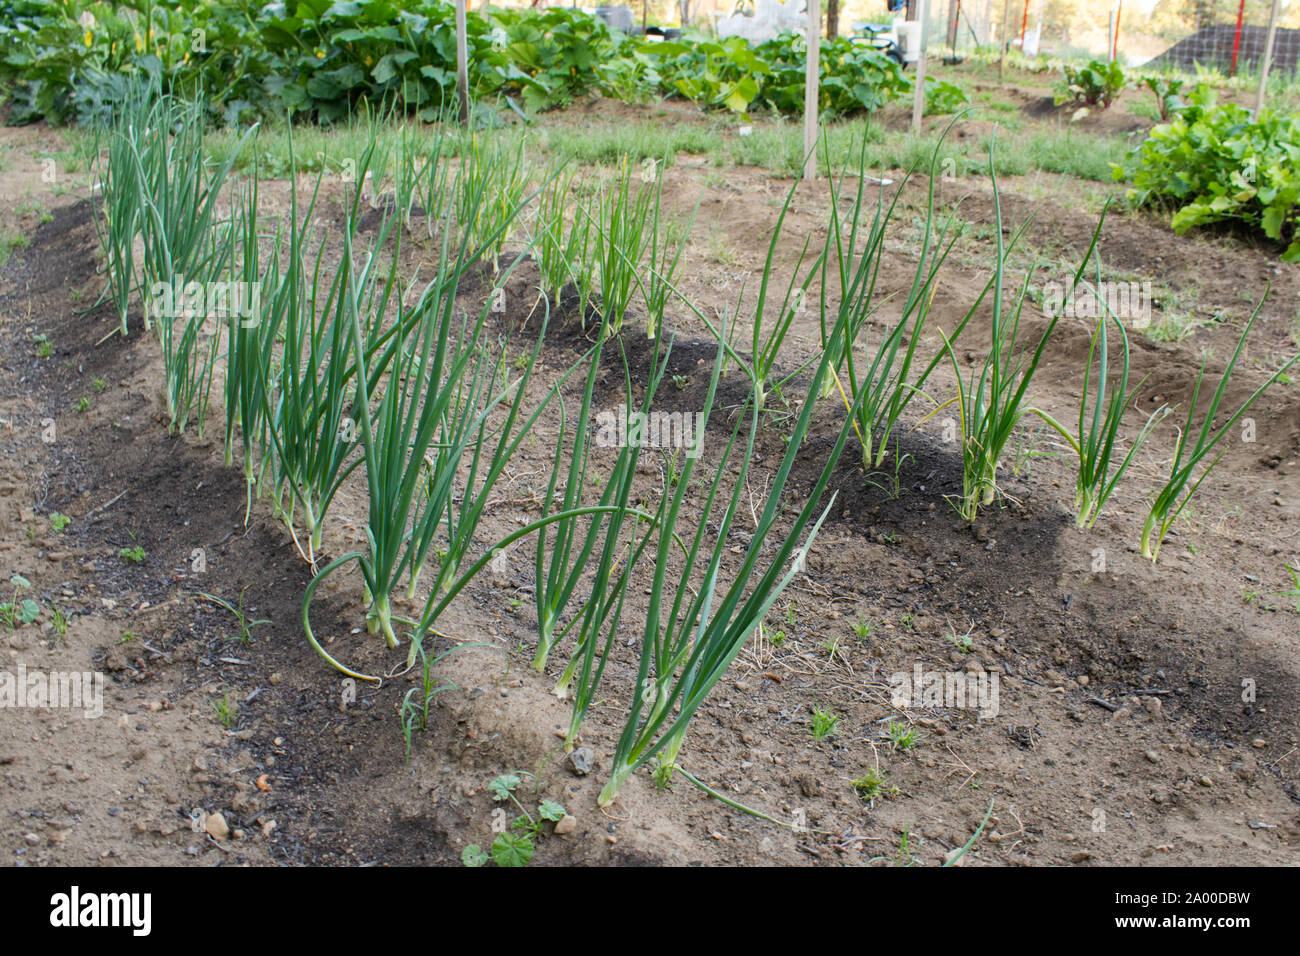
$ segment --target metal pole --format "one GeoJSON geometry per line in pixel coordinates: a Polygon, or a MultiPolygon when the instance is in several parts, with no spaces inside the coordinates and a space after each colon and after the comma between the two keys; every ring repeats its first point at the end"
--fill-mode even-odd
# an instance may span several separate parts
{"type": "Polygon", "coordinates": [[[1111,61],[1118,60],[1118,39],[1120,28],[1120,24],[1122,13],[1122,0],[1118,0],[1115,13],[1114,30],[1113,40],[1111,54],[1111,61]]]}
{"type": "Polygon", "coordinates": [[[807,0],[807,23],[806,27],[807,43],[805,83],[804,132],[805,157],[803,175],[806,180],[813,180],[817,178],[816,148],[817,142],[819,98],[820,0],[807,0]]]}
{"type": "Polygon", "coordinates": [[[918,42],[919,50],[914,98],[911,125],[911,130],[915,133],[919,133],[924,102],[924,90],[926,59],[926,20],[928,12],[928,0],[919,0],[919,38],[918,42]]]}
{"type": "Polygon", "coordinates": [[[1264,53],[1260,63],[1260,78],[1256,98],[1255,113],[1257,118],[1265,103],[1267,80],[1275,39],[1277,26],[1280,10],[1280,0],[1273,0],[1271,9],[1264,53]]]}
{"type": "Polygon", "coordinates": [[[1235,76],[1236,71],[1243,25],[1245,0],[1240,0],[1239,8],[1234,37],[1229,74],[1230,77],[1235,76]]]}

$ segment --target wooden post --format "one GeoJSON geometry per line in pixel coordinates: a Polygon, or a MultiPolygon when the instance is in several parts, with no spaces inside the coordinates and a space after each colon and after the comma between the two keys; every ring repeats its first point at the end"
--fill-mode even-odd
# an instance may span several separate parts
{"type": "Polygon", "coordinates": [[[839,5],[839,0],[827,0],[826,31],[826,38],[834,40],[838,37],[839,5]]]}
{"type": "Polygon", "coordinates": [[[1260,63],[1260,78],[1257,93],[1255,108],[1257,118],[1265,103],[1268,73],[1273,50],[1280,11],[1280,0],[1273,0],[1271,7],[1268,29],[1264,53],[1260,63]]]}
{"type": "Polygon", "coordinates": [[[460,102],[460,123],[465,124],[469,123],[470,109],[468,71],[466,0],[456,0],[455,16],[457,70],[457,83],[460,102]]]}
{"type": "Polygon", "coordinates": [[[807,17],[806,34],[807,38],[804,121],[804,141],[805,157],[803,177],[809,181],[817,178],[816,148],[817,144],[819,103],[820,5],[819,0],[807,0],[807,17]]]}
{"type": "Polygon", "coordinates": [[[999,81],[1002,82],[1004,66],[1010,32],[1012,0],[1005,0],[1003,24],[999,34],[1000,54],[998,68],[999,81]]]}
{"type": "Polygon", "coordinates": [[[918,44],[919,48],[911,126],[912,132],[919,134],[924,102],[924,92],[926,57],[926,19],[928,11],[928,0],[919,0],[919,33],[918,44]]]}

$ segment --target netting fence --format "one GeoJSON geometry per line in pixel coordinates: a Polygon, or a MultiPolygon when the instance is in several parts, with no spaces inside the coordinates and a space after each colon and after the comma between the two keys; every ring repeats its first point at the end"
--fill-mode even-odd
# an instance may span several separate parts
{"type": "MultiPolygon", "coordinates": [[[[1045,55],[1070,60],[1113,57],[1125,65],[1193,74],[1211,72],[1225,76],[1259,74],[1268,39],[1273,0],[1106,0],[1074,2],[1067,0],[931,0],[927,24],[927,48],[931,56],[1009,49],[1030,56],[1045,55]]],[[[1283,75],[1288,83],[1300,82],[1300,0],[1283,0],[1279,3],[1269,73],[1283,75]]]]}

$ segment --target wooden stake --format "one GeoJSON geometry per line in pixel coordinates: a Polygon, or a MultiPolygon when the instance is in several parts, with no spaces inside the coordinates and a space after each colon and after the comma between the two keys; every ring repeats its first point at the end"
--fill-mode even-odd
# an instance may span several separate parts
{"type": "Polygon", "coordinates": [[[819,100],[820,0],[807,0],[807,41],[804,124],[804,140],[805,158],[803,175],[806,180],[817,179],[816,147],[817,143],[819,100]]]}

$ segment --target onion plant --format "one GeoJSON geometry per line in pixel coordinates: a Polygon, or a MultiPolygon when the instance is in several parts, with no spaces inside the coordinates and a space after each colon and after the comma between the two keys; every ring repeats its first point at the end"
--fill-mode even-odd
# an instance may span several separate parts
{"type": "Polygon", "coordinates": [[[498,270],[500,256],[513,228],[513,224],[528,187],[529,173],[524,140],[520,139],[513,150],[496,139],[487,140],[475,133],[470,133],[461,143],[459,172],[455,181],[454,200],[458,228],[466,232],[467,241],[475,245],[485,245],[492,259],[494,272],[498,270]]]}
{"type": "MultiPolygon", "coordinates": [[[[830,180],[831,216],[822,264],[820,315],[823,343],[828,339],[828,290],[832,277],[837,287],[839,305],[834,315],[846,328],[841,354],[832,357],[832,373],[825,381],[830,389],[847,384],[844,402],[863,393],[854,426],[861,445],[863,469],[879,468],[886,456],[892,431],[904,410],[936,366],[933,362],[912,381],[910,375],[916,351],[933,298],[938,272],[956,239],[947,237],[954,218],[950,216],[937,229],[934,208],[936,173],[940,144],[932,156],[927,211],[914,274],[897,321],[881,336],[873,351],[861,360],[856,353],[871,316],[880,308],[876,294],[887,228],[912,172],[908,173],[886,207],[882,186],[870,226],[862,219],[867,200],[865,175],[859,175],[850,218],[841,222],[839,185],[830,180]],[[846,381],[841,384],[838,373],[844,370],[846,381]]],[[[865,169],[867,137],[863,136],[859,169],[865,169]]],[[[964,326],[965,321],[953,331],[954,340],[964,326]]]]}
{"type": "MultiPolygon", "coordinates": [[[[752,329],[752,350],[748,359],[734,349],[734,333],[729,335],[695,307],[687,303],[687,307],[704,323],[726,354],[722,362],[733,361],[745,372],[757,394],[757,408],[761,412],[772,390],[778,391],[807,365],[794,370],[779,380],[774,381],[776,361],[796,315],[806,307],[806,295],[822,263],[821,256],[816,257],[800,281],[799,272],[806,260],[810,240],[805,240],[781,303],[772,316],[768,315],[768,289],[774,274],[773,264],[783,224],[798,184],[796,180],[788,193],[770,238],[756,304],[752,329]]],[[[736,308],[736,315],[740,314],[743,307],[743,287],[736,308]]]]}
{"type": "Polygon", "coordinates": [[[679,227],[661,217],[661,208],[664,163],[657,163],[647,253],[648,278],[641,284],[646,307],[647,338],[655,339],[663,325],[664,314],[673,291],[679,265],[686,246],[698,207],[698,202],[685,226],[679,227]]]}
{"type": "MultiPolygon", "coordinates": [[[[306,610],[317,583],[345,563],[356,561],[364,578],[368,631],[383,634],[390,647],[398,646],[389,597],[404,573],[419,574],[410,565],[428,553],[433,527],[445,526],[447,546],[439,551],[440,567],[433,594],[442,592],[469,548],[491,492],[513,454],[543,409],[539,408],[521,427],[516,427],[541,346],[540,336],[519,377],[496,391],[498,375],[508,375],[503,349],[496,361],[484,354],[483,337],[489,306],[486,302],[473,322],[454,320],[459,280],[510,225],[504,220],[476,246],[473,242],[478,203],[447,209],[448,218],[456,213],[463,230],[458,251],[451,252],[454,229],[445,226],[434,277],[414,306],[407,307],[404,296],[395,296],[398,315],[392,327],[381,335],[373,316],[383,314],[396,279],[392,270],[371,302],[362,300],[369,263],[356,280],[343,283],[341,299],[349,327],[357,398],[354,411],[369,493],[367,549],[337,558],[318,572],[304,602],[304,624],[314,645],[306,610]],[[451,485],[465,452],[470,452],[468,472],[456,506],[451,485]],[[488,401],[477,402],[483,374],[489,374],[488,401]],[[491,415],[502,405],[505,409],[504,422],[494,426],[491,415]],[[442,472],[432,487],[426,473],[431,464],[442,472]],[[379,396],[373,413],[367,397],[379,396]],[[445,455],[448,439],[458,442],[445,455]]],[[[352,229],[344,232],[344,265],[352,260],[352,229]]],[[[477,179],[477,201],[484,201],[492,179],[477,179]]],[[[462,170],[465,177],[478,176],[473,170],[462,170]]]]}
{"type": "Polygon", "coordinates": [[[1205,371],[1205,364],[1203,360],[1188,406],[1187,418],[1179,433],[1170,467],[1169,478],[1155,497],[1141,535],[1141,554],[1155,563],[1158,559],[1160,547],[1169,529],[1193,498],[1201,484],[1226,453],[1222,452],[1207,465],[1193,482],[1194,474],[1213,449],[1225,438],[1259,396],[1300,360],[1300,354],[1295,355],[1274,371],[1220,427],[1214,429],[1214,422],[1225,395],[1229,380],[1244,349],[1249,334],[1267,297],[1267,289],[1244,327],[1236,347],[1221,376],[1218,387],[1209,401],[1201,427],[1192,441],[1194,419],[1205,371]]]}
{"type": "MultiPolygon", "coordinates": [[[[267,273],[263,273],[261,258],[262,246],[258,213],[259,171],[256,160],[241,192],[237,195],[232,215],[231,235],[239,245],[230,260],[230,278],[244,289],[246,314],[230,316],[226,332],[226,373],[224,387],[226,430],[224,448],[226,466],[233,466],[236,431],[241,444],[242,462],[247,488],[246,521],[250,511],[256,464],[268,445],[267,390],[270,384],[275,331],[264,315],[263,304],[278,287],[278,256],[271,258],[267,273]]],[[[278,229],[273,239],[277,253],[280,239],[278,229]]]]}
{"type": "MultiPolygon", "coordinates": [[[[1127,333],[1120,319],[1111,312],[1099,290],[1101,281],[1100,260],[1094,256],[1097,283],[1095,287],[1080,281],[1081,273],[1076,275],[1071,291],[1081,285],[1100,302],[1102,314],[1093,332],[1084,368],[1076,432],[1072,433],[1046,412],[1036,407],[1031,409],[1062,436],[1078,458],[1075,501],[1076,525],[1080,528],[1093,526],[1114,489],[1155,427],[1168,411],[1164,405],[1149,416],[1122,458],[1118,458],[1117,439],[1124,412],[1141,386],[1141,382],[1129,389],[1130,369],[1130,349],[1127,333]],[[1113,323],[1122,347],[1122,365],[1118,377],[1109,377],[1109,343],[1108,328],[1113,323]],[[1090,407],[1090,394],[1096,392],[1090,407]]],[[[1093,239],[1093,249],[1105,218],[1104,211],[1093,239]]]]}
{"type": "MultiPolygon", "coordinates": [[[[754,449],[760,418],[760,385],[755,381],[749,405],[748,435],[738,463],[732,458],[745,417],[738,418],[705,494],[675,592],[669,607],[668,558],[696,459],[688,459],[663,509],[656,533],[655,566],[631,708],[615,750],[610,777],[597,800],[607,806],[633,772],[657,755],[661,781],[672,773],[689,722],[794,575],[830,508],[821,509],[821,500],[851,431],[851,421],[844,422],[819,476],[783,538],[776,529],[790,472],[809,428],[816,398],[844,333],[844,322],[838,322],[822,354],[762,511],[729,588],[723,580],[722,557],[733,549],[731,534],[754,449]],[[734,475],[734,487],[722,505],[724,477],[734,475]],[[808,531],[802,550],[796,543],[808,531]]],[[[722,361],[720,348],[709,391],[714,392],[722,361]]]]}
{"type": "MultiPolygon", "coordinates": [[[[621,590],[625,590],[632,563],[624,564],[622,575],[612,576],[611,567],[618,558],[618,546],[644,441],[638,436],[629,434],[619,447],[598,502],[602,507],[613,507],[608,525],[604,525],[605,511],[591,516],[581,537],[582,521],[576,517],[555,522],[553,537],[546,526],[538,531],[536,558],[536,592],[539,639],[533,667],[542,672],[551,649],[576,626],[575,650],[555,689],[557,696],[566,696],[584,651],[613,609],[616,598],[621,609],[621,590]],[[595,581],[588,603],[562,628],[557,628],[566,608],[587,573],[603,528],[604,542],[594,570],[595,581]]],[[[592,466],[589,428],[592,395],[606,338],[604,327],[591,356],[562,495],[555,492],[566,448],[564,406],[561,402],[561,423],[552,472],[542,512],[545,517],[558,497],[558,510],[571,513],[582,505],[588,474],[592,466]]],[[[640,408],[641,421],[648,415],[665,372],[668,350],[657,347],[640,408]]],[[[618,413],[626,416],[633,408],[630,374],[623,356],[625,399],[618,413]]],[[[590,671],[585,672],[579,691],[593,688],[590,671]]]]}
{"type": "Polygon", "coordinates": [[[594,234],[594,255],[599,279],[603,324],[606,334],[617,334],[621,329],[624,318],[640,279],[640,273],[652,230],[657,227],[657,190],[633,187],[627,158],[625,154],[613,186],[598,193],[594,203],[594,213],[584,209],[583,213],[591,217],[594,234]]]}
{"type": "MultiPolygon", "coordinates": [[[[652,518],[628,506],[639,462],[641,442],[630,438],[621,448],[601,505],[613,503],[618,507],[609,517],[609,525],[595,569],[590,598],[572,625],[578,629],[568,664],[555,688],[557,696],[572,695],[571,719],[565,738],[565,748],[570,751],[598,690],[619,625],[633,571],[652,542],[670,501],[669,486],[676,487],[672,478],[681,449],[664,450],[666,482],[656,513],[652,518]],[[622,532],[629,515],[634,521],[624,546],[622,532]]],[[[670,341],[664,349],[657,346],[641,410],[643,414],[650,408],[654,394],[666,373],[671,353],[670,341]]],[[[703,407],[712,408],[720,362],[716,364],[703,407]]],[[[624,362],[625,408],[631,409],[631,378],[624,362]]],[[[686,548],[679,535],[670,535],[685,554],[686,548]]],[[[678,473],[675,481],[679,485],[686,477],[678,473]]],[[[694,441],[703,441],[702,431],[694,441]]]]}
{"type": "Polygon", "coordinates": [[[226,159],[210,170],[204,153],[205,112],[203,102],[184,103],[166,95],[156,100],[149,114],[149,130],[134,143],[130,153],[142,199],[140,229],[143,240],[142,282],[146,291],[156,286],[210,281],[218,273],[213,264],[222,245],[213,241],[213,232],[218,226],[216,203],[233,162],[257,127],[248,129],[226,159]]]}
{"type": "Polygon", "coordinates": [[[572,283],[578,295],[579,314],[584,315],[593,287],[593,270],[590,258],[592,218],[580,212],[571,214],[574,170],[555,169],[549,184],[540,192],[533,231],[533,244],[540,274],[542,293],[556,301],[567,284],[572,283]]]}
{"type": "Polygon", "coordinates": [[[104,255],[108,283],[100,300],[110,299],[120,317],[122,336],[127,335],[130,299],[140,286],[135,250],[143,212],[143,196],[132,154],[140,148],[139,140],[148,134],[154,89],[144,84],[130,84],[124,97],[115,110],[111,123],[105,127],[96,127],[94,178],[98,188],[101,214],[94,219],[99,242],[104,255]]]}
{"type": "MultiPolygon", "coordinates": [[[[532,666],[540,672],[544,670],[550,650],[568,629],[557,630],[557,625],[580,582],[599,536],[602,514],[591,518],[584,536],[579,536],[579,519],[572,518],[556,522],[550,542],[547,538],[552,529],[544,527],[538,533],[536,544],[536,574],[535,595],[538,623],[538,643],[532,666]]],[[[604,348],[604,326],[602,322],[601,335],[591,352],[575,429],[562,491],[560,512],[571,512],[582,500],[590,465],[591,415],[593,394],[604,348]]],[[[551,475],[542,505],[543,517],[552,512],[566,449],[567,420],[562,395],[559,400],[559,429],[551,475]]],[[[610,477],[600,503],[605,504],[619,482],[616,477],[610,477]]]]}
{"type": "Polygon", "coordinates": [[[1032,266],[1009,308],[1004,299],[1004,276],[1008,252],[1019,240],[1027,224],[1021,224],[1008,245],[1003,236],[1000,200],[990,147],[990,170],[994,192],[996,248],[992,278],[962,322],[966,324],[992,288],[991,345],[982,365],[972,370],[968,380],[963,380],[949,336],[939,330],[944,342],[943,353],[951,362],[959,393],[953,401],[958,406],[963,470],[963,489],[955,507],[964,520],[974,522],[980,507],[993,503],[997,492],[997,473],[1005,447],[1019,421],[1029,410],[1025,396],[1060,314],[1052,315],[1033,352],[1018,350],[1020,322],[1027,293],[1037,265],[1032,266]]]}

